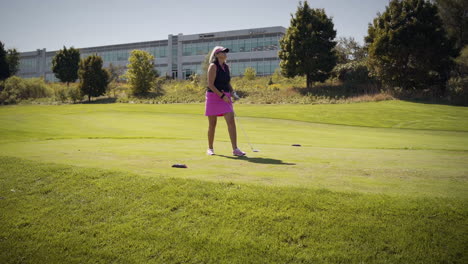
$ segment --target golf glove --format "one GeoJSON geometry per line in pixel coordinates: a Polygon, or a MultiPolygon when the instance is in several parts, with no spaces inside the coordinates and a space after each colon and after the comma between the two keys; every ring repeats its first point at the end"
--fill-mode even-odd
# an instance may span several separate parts
{"type": "Polygon", "coordinates": [[[240,98],[235,91],[234,91],[232,95],[232,97],[233,97],[235,101],[240,99],[240,98]]]}

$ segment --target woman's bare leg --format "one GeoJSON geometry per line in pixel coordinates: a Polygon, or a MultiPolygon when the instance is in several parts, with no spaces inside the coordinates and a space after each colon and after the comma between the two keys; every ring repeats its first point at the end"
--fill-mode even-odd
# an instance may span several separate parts
{"type": "Polygon", "coordinates": [[[233,150],[235,150],[237,147],[237,139],[236,124],[235,122],[234,113],[232,112],[224,114],[224,116],[227,123],[228,129],[228,130],[230,137],[233,150]]]}
{"type": "Polygon", "coordinates": [[[215,132],[217,121],[217,116],[208,116],[209,124],[208,133],[208,137],[209,149],[213,149],[214,138],[215,136],[215,132]]]}

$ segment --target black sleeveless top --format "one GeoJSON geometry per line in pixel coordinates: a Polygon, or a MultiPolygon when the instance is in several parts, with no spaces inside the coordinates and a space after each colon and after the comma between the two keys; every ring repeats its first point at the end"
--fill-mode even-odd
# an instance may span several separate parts
{"type": "MultiPolygon", "coordinates": [[[[230,78],[230,73],[229,68],[227,64],[224,64],[224,71],[218,61],[213,62],[217,67],[216,75],[214,83],[214,85],[219,91],[224,92],[230,92],[229,85],[231,77],[230,78]]],[[[207,86],[207,91],[210,92],[214,92],[209,88],[207,86]]]]}

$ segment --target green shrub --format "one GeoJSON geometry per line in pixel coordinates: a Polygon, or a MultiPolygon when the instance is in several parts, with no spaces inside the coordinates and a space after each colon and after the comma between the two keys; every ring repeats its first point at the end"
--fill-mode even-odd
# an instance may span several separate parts
{"type": "Polygon", "coordinates": [[[454,104],[459,105],[463,105],[467,106],[468,104],[468,76],[465,76],[461,77],[457,77],[451,78],[448,82],[448,91],[449,101],[454,104]]]}
{"type": "Polygon", "coordinates": [[[202,88],[195,82],[192,81],[174,80],[163,82],[162,89],[162,95],[154,99],[155,103],[199,103],[204,102],[206,89],[202,88]]]}
{"type": "Polygon", "coordinates": [[[247,67],[244,72],[244,78],[247,80],[254,80],[256,76],[256,71],[255,69],[251,67],[247,67]]]}
{"type": "Polygon", "coordinates": [[[73,102],[74,103],[78,102],[76,101],[80,101],[84,98],[83,97],[81,90],[78,86],[70,86],[67,91],[68,96],[73,102]]]}
{"type": "Polygon", "coordinates": [[[24,81],[20,78],[16,76],[14,76],[5,80],[4,85],[5,86],[3,90],[0,95],[0,102],[2,102],[2,104],[15,104],[21,101],[21,97],[22,91],[26,90],[26,85],[24,81]]]}
{"type": "Polygon", "coordinates": [[[58,86],[54,91],[55,99],[61,102],[66,102],[67,100],[67,94],[66,87],[62,86],[58,86]]]}
{"type": "Polygon", "coordinates": [[[53,92],[52,91],[42,78],[32,78],[30,79],[24,79],[26,85],[25,98],[43,98],[51,96],[53,92]]]}
{"type": "Polygon", "coordinates": [[[344,64],[340,64],[335,67],[332,72],[332,76],[343,82],[362,83],[366,83],[372,80],[369,76],[369,71],[365,61],[353,61],[344,64]]]}
{"type": "MultiPolygon", "coordinates": [[[[318,83],[309,89],[305,89],[305,77],[284,78],[278,70],[273,76],[256,77],[252,81],[242,77],[233,77],[230,82],[234,89],[241,98],[237,103],[256,104],[315,104],[356,102],[381,100],[374,96],[366,97],[361,96],[370,93],[376,95],[380,92],[369,85],[356,84],[354,86],[337,82],[318,83]],[[369,92],[372,87],[374,92],[369,92]]],[[[158,104],[181,103],[204,103],[206,88],[200,86],[196,75],[190,80],[175,80],[162,77],[156,79],[149,93],[144,96],[133,96],[130,85],[126,83],[112,83],[106,95],[115,97],[118,103],[141,103],[158,104]]],[[[38,96],[42,94],[38,91],[46,90],[49,98],[41,99],[21,99],[21,103],[42,103],[46,104],[76,102],[83,100],[83,96],[79,92],[78,83],[70,83],[69,87],[62,83],[45,83],[40,79],[30,81],[16,77],[16,79],[10,80],[9,87],[17,87],[0,93],[0,101],[6,104],[18,103],[21,97],[18,91],[29,90],[22,93],[28,96],[38,96]]],[[[385,96],[380,98],[389,99],[385,96]]]]}
{"type": "Polygon", "coordinates": [[[72,83],[68,86],[62,83],[51,83],[50,86],[53,91],[53,96],[55,101],[61,102],[63,103],[71,101],[74,103],[83,99],[83,96],[80,90],[79,85],[78,83],[72,83]]]}
{"type": "Polygon", "coordinates": [[[164,76],[160,77],[157,77],[153,82],[151,91],[157,94],[160,95],[163,93],[163,88],[164,84],[170,81],[164,76]]]}
{"type": "Polygon", "coordinates": [[[281,70],[281,68],[276,68],[272,76],[271,75],[271,79],[273,83],[277,83],[282,81],[286,78],[282,75],[281,70]]]}
{"type": "Polygon", "coordinates": [[[459,56],[455,60],[456,66],[452,74],[452,78],[450,78],[447,84],[449,101],[454,104],[461,105],[468,105],[468,44],[462,50],[459,56]]]}
{"type": "Polygon", "coordinates": [[[52,95],[52,91],[44,81],[44,80],[40,78],[25,79],[15,76],[13,76],[4,81],[4,87],[0,94],[0,103],[7,104],[15,104],[20,102],[23,100],[39,98],[44,98],[52,95]]]}
{"type": "Polygon", "coordinates": [[[273,85],[274,83],[272,80],[271,76],[268,82],[268,85],[273,85]]]}

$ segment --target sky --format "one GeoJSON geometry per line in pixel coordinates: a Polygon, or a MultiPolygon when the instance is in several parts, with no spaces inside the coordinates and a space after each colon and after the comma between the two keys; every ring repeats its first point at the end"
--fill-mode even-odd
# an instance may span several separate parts
{"type": "MultiPolygon", "coordinates": [[[[0,39],[7,49],[15,48],[20,52],[33,51],[44,48],[48,51],[54,51],[66,47],[82,48],[167,39],[169,34],[176,35],[180,33],[185,35],[264,27],[278,26],[289,27],[291,15],[295,13],[299,4],[298,0],[237,0],[233,1],[195,0],[84,0],[0,0],[0,39]]],[[[328,16],[332,17],[338,37],[352,37],[361,44],[367,34],[368,24],[372,22],[379,12],[383,12],[388,4],[389,0],[308,0],[308,4],[313,8],[323,8],[328,16]]]]}

